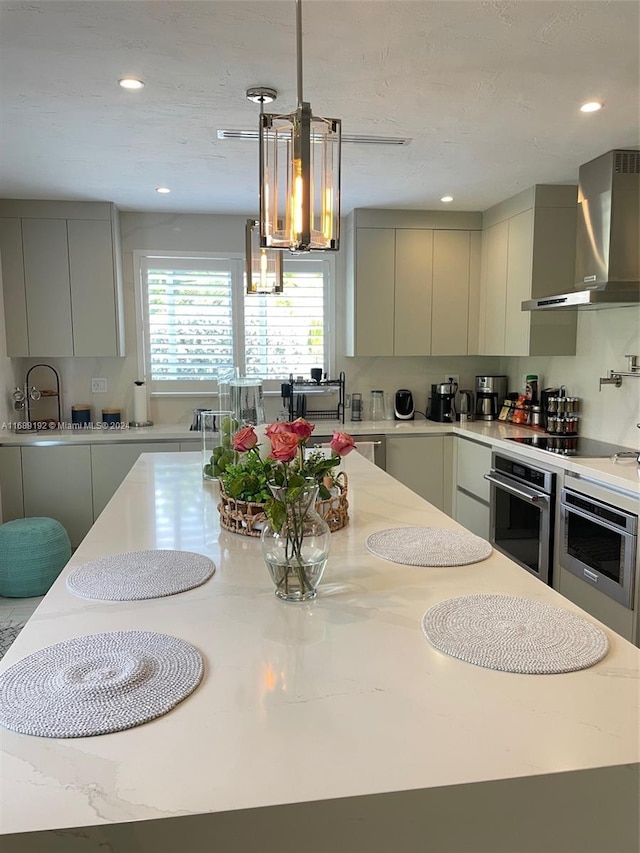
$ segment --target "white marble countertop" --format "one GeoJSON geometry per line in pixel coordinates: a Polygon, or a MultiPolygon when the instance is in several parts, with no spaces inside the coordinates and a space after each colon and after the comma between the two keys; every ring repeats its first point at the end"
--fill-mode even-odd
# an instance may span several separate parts
{"type": "MultiPolygon", "coordinates": [[[[583,613],[578,608],[496,551],[485,562],[457,568],[418,568],[390,563],[370,555],[363,544],[369,533],[395,525],[422,525],[461,529],[458,524],[355,453],[344,461],[350,477],[350,525],[333,535],[328,565],[316,601],[295,606],[276,600],[257,540],[219,530],[216,483],[202,483],[199,453],[166,453],[142,455],[1,663],[2,670],[34,650],[68,638],[101,631],[137,629],[171,633],[197,646],[206,660],[203,684],[170,714],[128,731],[83,739],[51,740],[1,731],[2,834],[24,833],[172,818],[384,794],[417,791],[521,779],[630,764],[640,761],[638,730],[640,650],[604,627],[612,647],[603,662],[583,671],[551,676],[517,675],[476,667],[438,653],[423,637],[420,620],[427,607],[459,594],[498,593],[521,595],[583,613]],[[65,579],[72,567],[103,555],[147,548],[177,548],[207,554],[218,568],[211,581],[189,592],[161,599],[133,602],[102,602],[79,599],[66,590],[65,579]]],[[[143,849],[123,844],[117,850],[143,849]]]]}
{"type": "MultiPolygon", "coordinates": [[[[633,459],[618,460],[606,459],[572,459],[510,442],[508,437],[533,435],[531,429],[497,421],[491,422],[476,421],[453,425],[422,419],[404,422],[390,420],[359,422],[318,421],[314,432],[315,436],[330,436],[334,430],[346,431],[354,436],[380,434],[387,436],[456,435],[472,439],[539,462],[560,470],[567,470],[640,496],[640,465],[633,459]]],[[[0,430],[0,446],[47,445],[100,443],[116,443],[169,441],[198,442],[201,434],[190,430],[187,424],[159,424],[151,427],[139,428],[80,430],[59,430],[22,433],[0,430]]]]}

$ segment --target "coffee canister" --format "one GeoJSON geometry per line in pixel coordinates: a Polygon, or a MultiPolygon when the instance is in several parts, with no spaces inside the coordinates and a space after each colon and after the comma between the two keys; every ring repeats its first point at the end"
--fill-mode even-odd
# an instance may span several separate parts
{"type": "Polygon", "coordinates": [[[106,408],[102,410],[102,422],[109,425],[120,424],[121,422],[121,410],[114,408],[106,408]]]}
{"type": "Polygon", "coordinates": [[[83,404],[72,405],[71,412],[71,418],[72,424],[81,425],[89,424],[91,421],[91,405],[83,404]]]}

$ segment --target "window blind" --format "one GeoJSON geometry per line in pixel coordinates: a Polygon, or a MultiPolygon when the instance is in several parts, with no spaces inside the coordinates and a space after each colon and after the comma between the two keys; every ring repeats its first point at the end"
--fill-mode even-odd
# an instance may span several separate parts
{"type": "Polygon", "coordinates": [[[148,324],[148,351],[151,380],[179,380],[216,379],[218,368],[233,365],[232,280],[231,271],[148,268],[147,274],[148,324]]]}

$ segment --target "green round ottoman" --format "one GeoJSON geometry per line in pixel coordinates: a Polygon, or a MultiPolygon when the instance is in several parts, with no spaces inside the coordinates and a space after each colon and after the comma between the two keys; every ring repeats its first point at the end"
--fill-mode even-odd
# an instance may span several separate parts
{"type": "Polygon", "coordinates": [[[72,553],[69,537],[61,523],[54,519],[45,517],[34,517],[13,520],[0,525],[0,596],[17,598],[40,596],[46,593],[70,558],[72,553]]]}

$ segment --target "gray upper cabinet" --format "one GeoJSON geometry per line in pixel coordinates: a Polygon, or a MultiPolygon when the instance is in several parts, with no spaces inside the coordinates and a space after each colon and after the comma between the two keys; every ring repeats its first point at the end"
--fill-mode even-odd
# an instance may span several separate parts
{"type": "Polygon", "coordinates": [[[545,355],[575,355],[577,316],[572,310],[528,312],[521,311],[521,301],[572,290],[574,278],[577,190],[575,186],[555,186],[537,185],[487,210],[483,215],[483,225],[479,322],[479,354],[524,356],[545,355]]]}
{"type": "Polygon", "coordinates": [[[0,204],[0,248],[7,337],[7,355],[12,357],[93,356],[124,356],[121,261],[120,256],[117,211],[111,203],[41,202],[2,200],[0,204]]]}
{"type": "Polygon", "coordinates": [[[346,236],[347,292],[346,314],[347,320],[346,355],[369,356],[462,355],[477,351],[481,231],[481,214],[386,210],[355,210],[347,220],[346,236]]]}

